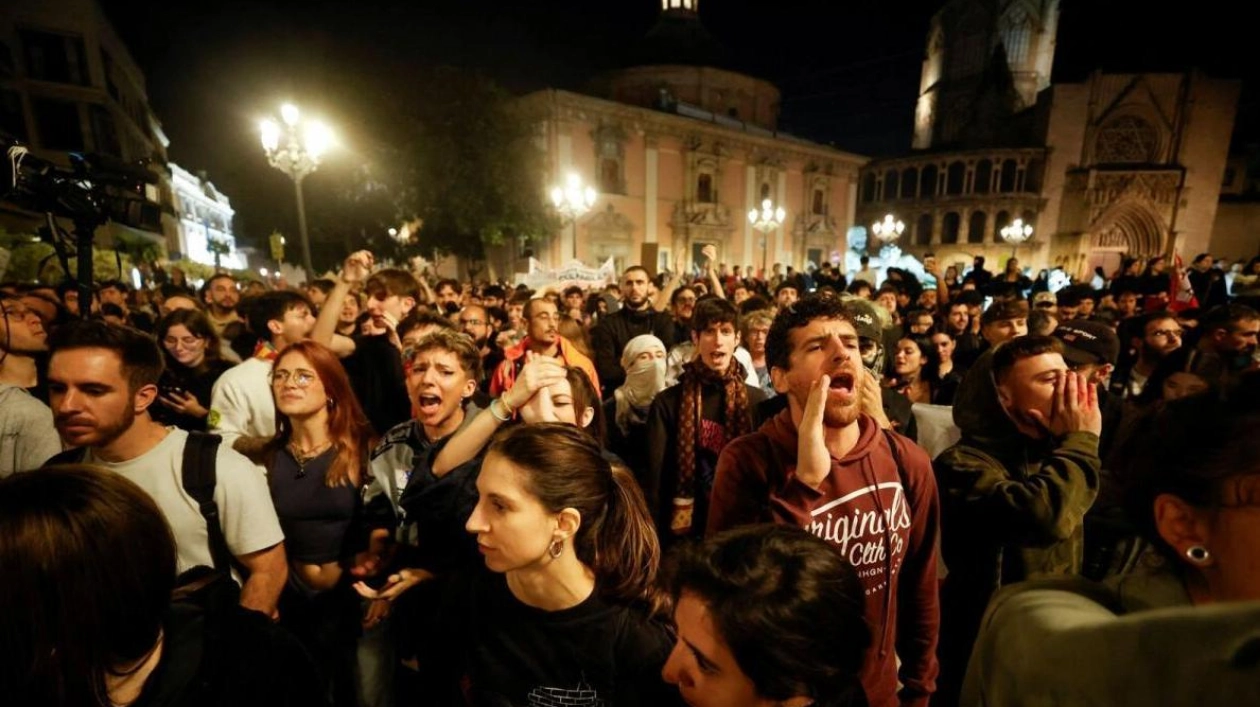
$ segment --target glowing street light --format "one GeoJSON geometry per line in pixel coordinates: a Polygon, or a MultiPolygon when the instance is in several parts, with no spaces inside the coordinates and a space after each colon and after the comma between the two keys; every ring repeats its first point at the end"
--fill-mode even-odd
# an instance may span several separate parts
{"type": "Polygon", "coordinates": [[[1012,246],[1012,257],[1015,257],[1018,247],[1030,239],[1034,230],[1032,226],[1024,223],[1022,219],[1017,218],[999,231],[1000,236],[1004,241],[1012,246]]]}
{"type": "Polygon", "coordinates": [[[551,201],[562,219],[570,223],[572,230],[572,258],[577,260],[577,235],[576,224],[578,219],[592,208],[597,198],[597,193],[594,188],[585,185],[581,177],[576,172],[568,172],[564,186],[556,186],[551,189],[550,194],[551,201]]]}
{"type": "Polygon", "coordinates": [[[754,208],[748,212],[748,219],[751,226],[761,233],[762,257],[762,274],[764,279],[767,272],[767,247],[769,232],[781,227],[786,218],[786,211],[781,207],[774,207],[773,202],[767,198],[762,201],[760,210],[754,208]]]}
{"type": "Polygon", "coordinates": [[[882,221],[875,222],[872,226],[872,232],[878,240],[885,244],[889,244],[895,242],[902,234],[906,228],[905,223],[897,219],[891,214],[886,214],[882,221]]]}
{"type": "Polygon", "coordinates": [[[294,182],[299,222],[299,232],[302,248],[302,263],[309,279],[316,275],[312,264],[302,188],[303,179],[318,168],[322,158],[335,145],[335,136],[327,125],[317,120],[304,120],[298,108],[289,102],[280,107],[281,122],[270,119],[263,119],[259,125],[261,142],[270,164],[292,178],[294,182]]]}

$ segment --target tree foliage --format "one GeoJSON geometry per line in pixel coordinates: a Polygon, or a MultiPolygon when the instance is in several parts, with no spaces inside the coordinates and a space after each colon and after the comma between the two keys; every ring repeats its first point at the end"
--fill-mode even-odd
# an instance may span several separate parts
{"type": "Polygon", "coordinates": [[[407,164],[415,166],[409,182],[414,186],[414,216],[424,221],[413,247],[426,257],[434,252],[472,259],[483,258],[485,245],[498,245],[513,237],[537,237],[553,231],[558,225],[543,197],[544,156],[536,141],[539,117],[528,113],[504,90],[484,76],[442,66],[427,73],[417,94],[412,137],[403,144],[407,164]]]}

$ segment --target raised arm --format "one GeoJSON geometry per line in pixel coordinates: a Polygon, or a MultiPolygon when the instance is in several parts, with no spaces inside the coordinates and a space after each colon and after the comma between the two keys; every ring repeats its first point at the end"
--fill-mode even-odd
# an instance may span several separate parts
{"type": "Polygon", "coordinates": [[[370,275],[374,262],[373,255],[368,251],[362,250],[351,254],[345,260],[341,272],[328,296],[324,307],[320,312],[311,335],[312,340],[331,348],[342,358],[354,352],[353,339],[335,334],[341,308],[341,304],[354,286],[362,283],[370,275]]]}

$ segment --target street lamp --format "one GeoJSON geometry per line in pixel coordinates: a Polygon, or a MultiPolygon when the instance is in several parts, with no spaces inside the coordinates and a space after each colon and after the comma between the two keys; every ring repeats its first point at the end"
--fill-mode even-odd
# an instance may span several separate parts
{"type": "Polygon", "coordinates": [[[892,214],[886,214],[882,221],[875,222],[872,226],[872,231],[876,238],[886,245],[895,242],[902,234],[906,227],[904,222],[896,219],[892,214]]]}
{"type": "Polygon", "coordinates": [[[786,218],[786,211],[781,207],[775,208],[771,200],[767,198],[762,201],[760,209],[753,209],[748,212],[748,219],[751,226],[761,233],[762,257],[762,275],[765,279],[767,275],[767,248],[769,232],[779,228],[784,222],[786,218]]]}
{"type": "Polygon", "coordinates": [[[261,141],[270,164],[292,178],[294,182],[299,222],[299,232],[302,248],[302,263],[308,278],[314,278],[304,205],[302,180],[317,169],[322,158],[332,146],[334,141],[331,129],[325,124],[316,120],[303,121],[298,108],[292,104],[286,103],[280,107],[281,122],[265,118],[260,124],[261,141]]]}
{"type": "Polygon", "coordinates": [[[570,223],[572,230],[572,258],[577,260],[577,234],[576,223],[579,218],[592,208],[597,198],[597,192],[591,186],[585,186],[581,177],[576,172],[569,172],[566,177],[565,186],[554,186],[550,192],[550,197],[557,211],[563,219],[570,223]]]}
{"type": "Polygon", "coordinates": [[[1004,241],[1012,246],[1012,259],[1016,256],[1018,246],[1028,241],[1031,237],[1034,230],[1032,226],[1023,222],[1022,219],[1018,218],[1000,230],[1000,236],[1004,241]]]}

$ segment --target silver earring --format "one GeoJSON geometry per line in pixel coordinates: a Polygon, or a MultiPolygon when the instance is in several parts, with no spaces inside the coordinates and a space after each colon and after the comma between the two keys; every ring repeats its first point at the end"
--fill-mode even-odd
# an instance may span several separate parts
{"type": "Polygon", "coordinates": [[[563,542],[560,540],[555,540],[549,545],[548,552],[551,558],[556,559],[562,555],[563,551],[563,542]]]}
{"type": "Polygon", "coordinates": [[[1211,556],[1208,550],[1204,546],[1196,545],[1187,549],[1185,553],[1186,557],[1194,564],[1202,565],[1206,563],[1210,560],[1211,556]]]}

